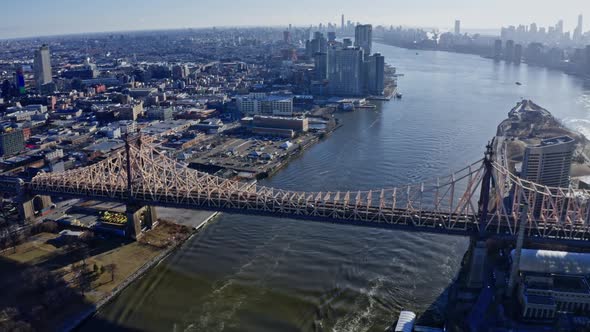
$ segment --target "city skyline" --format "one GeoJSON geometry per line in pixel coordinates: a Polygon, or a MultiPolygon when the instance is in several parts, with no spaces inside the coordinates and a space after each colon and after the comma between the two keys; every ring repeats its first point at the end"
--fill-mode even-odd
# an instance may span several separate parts
{"type": "Polygon", "coordinates": [[[38,0],[28,0],[15,3],[5,3],[0,18],[0,39],[4,39],[97,32],[192,28],[242,26],[306,26],[330,22],[340,27],[342,14],[349,21],[385,25],[423,27],[434,27],[444,30],[452,30],[455,19],[461,20],[462,29],[466,31],[481,30],[499,30],[501,26],[536,23],[541,26],[555,25],[559,20],[564,20],[566,31],[575,31],[578,15],[590,14],[590,5],[583,0],[571,0],[559,3],[543,4],[528,0],[515,3],[504,0],[476,4],[463,0],[453,0],[442,3],[431,0],[422,0],[402,5],[397,1],[374,0],[362,5],[355,2],[330,0],[319,3],[308,0],[302,0],[296,3],[256,0],[234,12],[226,9],[235,7],[235,3],[225,0],[205,4],[183,0],[162,1],[156,0],[147,1],[127,0],[124,6],[113,0],[106,0],[101,3],[101,8],[119,8],[115,10],[97,10],[88,15],[89,8],[75,1],[67,0],[51,3],[38,0]]]}

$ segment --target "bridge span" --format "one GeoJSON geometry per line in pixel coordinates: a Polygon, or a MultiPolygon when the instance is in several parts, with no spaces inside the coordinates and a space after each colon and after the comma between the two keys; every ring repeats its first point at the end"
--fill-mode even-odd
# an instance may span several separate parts
{"type": "Polygon", "coordinates": [[[568,188],[552,188],[522,180],[494,161],[490,145],[484,158],[452,174],[414,184],[370,190],[306,192],[284,190],[224,179],[192,169],[167,156],[140,137],[132,141],[128,140],[125,148],[115,152],[112,156],[93,165],[60,173],[40,173],[28,181],[6,178],[0,179],[0,191],[10,191],[23,197],[45,196],[82,198],[117,202],[136,207],[161,206],[269,216],[411,231],[485,237],[515,237],[521,222],[525,229],[525,236],[545,241],[572,242],[588,241],[590,237],[590,192],[568,188]],[[524,204],[531,208],[523,209],[524,204]]]}

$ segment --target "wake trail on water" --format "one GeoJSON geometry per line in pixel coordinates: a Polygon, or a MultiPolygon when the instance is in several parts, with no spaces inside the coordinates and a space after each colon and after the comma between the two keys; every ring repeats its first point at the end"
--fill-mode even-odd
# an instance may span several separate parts
{"type": "Polygon", "coordinates": [[[184,332],[195,331],[223,331],[228,323],[247,300],[252,300],[267,293],[268,290],[264,287],[272,276],[276,271],[279,265],[291,248],[292,244],[296,242],[299,236],[290,232],[289,234],[294,241],[287,242],[278,255],[270,255],[268,253],[277,252],[270,247],[276,246],[277,243],[283,243],[281,237],[285,232],[286,225],[280,231],[276,233],[269,239],[262,244],[255,247],[253,257],[239,268],[236,272],[226,277],[221,282],[219,286],[215,287],[198,308],[191,309],[185,319],[188,325],[184,332]],[[232,287],[240,287],[240,280],[245,280],[250,268],[256,266],[260,260],[262,266],[265,261],[272,261],[262,272],[256,272],[256,275],[262,275],[251,287],[258,292],[252,296],[241,290],[234,292],[232,287]],[[199,317],[198,321],[194,322],[194,317],[199,317]]]}

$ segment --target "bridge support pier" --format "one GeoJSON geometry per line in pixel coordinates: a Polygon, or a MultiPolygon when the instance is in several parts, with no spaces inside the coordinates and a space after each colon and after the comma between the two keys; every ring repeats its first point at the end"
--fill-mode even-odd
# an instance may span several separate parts
{"type": "Polygon", "coordinates": [[[20,217],[23,222],[30,222],[37,216],[36,212],[38,213],[42,213],[52,206],[52,201],[50,196],[44,196],[38,195],[33,197],[26,195],[19,195],[18,200],[18,210],[20,217]]]}
{"type": "Polygon", "coordinates": [[[127,218],[126,233],[127,237],[137,240],[141,235],[143,228],[150,229],[156,225],[157,221],[157,216],[156,207],[152,206],[140,206],[129,204],[126,207],[126,214],[127,218]]]}
{"type": "Polygon", "coordinates": [[[485,272],[487,253],[487,249],[485,241],[474,238],[472,238],[471,243],[471,250],[470,265],[469,272],[467,280],[467,288],[479,288],[483,287],[485,278],[485,272]]]}

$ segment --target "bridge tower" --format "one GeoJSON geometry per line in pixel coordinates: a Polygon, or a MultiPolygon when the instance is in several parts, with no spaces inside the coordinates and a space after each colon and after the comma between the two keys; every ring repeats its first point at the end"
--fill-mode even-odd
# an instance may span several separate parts
{"type": "MultiPolygon", "coordinates": [[[[127,219],[126,232],[127,236],[133,239],[137,239],[141,236],[142,228],[151,229],[157,224],[157,212],[155,206],[144,206],[138,203],[133,196],[133,187],[132,160],[131,149],[132,139],[131,139],[127,133],[125,141],[126,159],[127,181],[127,190],[128,200],[126,206],[126,215],[127,219]]],[[[139,150],[141,150],[141,135],[134,139],[133,140],[138,146],[139,150]]]]}
{"type": "Polygon", "coordinates": [[[494,140],[487,144],[484,160],[484,174],[482,179],[479,203],[479,233],[472,235],[470,248],[471,252],[469,274],[467,280],[467,287],[472,288],[480,288],[484,285],[485,277],[487,250],[485,239],[485,227],[487,223],[490,199],[490,191],[493,185],[493,178],[492,174],[493,170],[494,140]]]}
{"type": "Polygon", "coordinates": [[[50,196],[37,195],[33,195],[29,193],[26,189],[23,181],[19,179],[16,183],[16,201],[18,208],[19,215],[22,222],[27,222],[31,221],[39,214],[51,207],[52,201],[50,196]]]}

